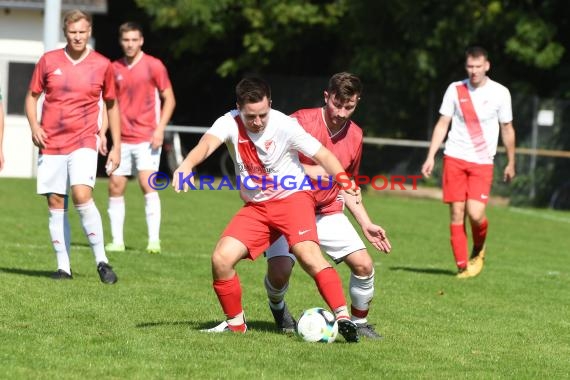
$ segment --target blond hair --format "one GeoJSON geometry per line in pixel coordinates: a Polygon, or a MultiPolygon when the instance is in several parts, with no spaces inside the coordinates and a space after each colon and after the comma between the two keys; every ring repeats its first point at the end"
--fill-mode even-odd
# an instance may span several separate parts
{"type": "Polygon", "coordinates": [[[74,9],[69,11],[64,14],[63,21],[63,30],[65,33],[67,25],[73,23],[77,22],[83,19],[87,21],[91,27],[92,25],[92,19],[91,15],[78,9],[74,9]]]}

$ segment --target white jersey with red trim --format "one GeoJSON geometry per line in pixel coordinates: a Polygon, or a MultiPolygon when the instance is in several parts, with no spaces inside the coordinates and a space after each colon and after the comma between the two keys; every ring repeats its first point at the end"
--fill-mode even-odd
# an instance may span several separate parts
{"type": "Polygon", "coordinates": [[[251,133],[244,128],[238,110],[233,110],[218,118],[212,126],[206,133],[212,134],[225,143],[234,162],[234,166],[239,180],[240,195],[245,202],[262,202],[274,199],[284,198],[298,191],[311,190],[309,181],[306,177],[298,156],[298,151],[309,157],[314,156],[322,146],[320,142],[305,131],[296,120],[276,110],[271,108],[266,128],[260,133],[251,133]]]}
{"type": "Polygon", "coordinates": [[[453,157],[467,161],[482,164],[492,164],[497,148],[500,127],[498,123],[507,123],[512,121],[511,95],[508,88],[488,78],[483,86],[475,88],[470,85],[468,79],[451,83],[446,91],[439,111],[441,115],[452,117],[451,126],[445,146],[444,154],[453,157]],[[476,145],[465,121],[461,103],[471,101],[482,132],[482,136],[486,145],[486,154],[481,155],[476,149],[476,145]],[[459,96],[457,86],[467,86],[469,97],[465,98],[459,96]]]}

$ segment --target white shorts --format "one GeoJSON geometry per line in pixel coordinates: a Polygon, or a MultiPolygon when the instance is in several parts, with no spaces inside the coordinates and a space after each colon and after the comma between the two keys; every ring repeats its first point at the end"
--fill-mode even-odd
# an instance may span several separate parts
{"type": "Polygon", "coordinates": [[[49,155],[43,154],[39,155],[37,165],[37,194],[47,194],[52,193],[66,195],[70,186],[79,185],[87,185],[94,189],[97,169],[98,154],[95,150],[88,148],[80,148],[66,155],[49,155]]]}
{"type": "MultiPolygon", "coordinates": [[[[364,243],[348,218],[344,213],[336,213],[328,215],[317,215],[316,221],[318,236],[321,248],[325,251],[328,256],[337,263],[341,262],[347,255],[362,249],[366,248],[364,243]]],[[[295,260],[295,256],[289,253],[289,247],[285,238],[282,236],[266,250],[266,258],[270,258],[278,256],[287,256],[295,260]]]]}
{"type": "Polygon", "coordinates": [[[159,170],[161,152],[162,148],[155,149],[151,149],[151,144],[147,142],[137,144],[121,143],[121,161],[120,165],[113,173],[113,175],[122,176],[130,176],[136,174],[136,172],[145,171],[152,171],[154,172],[159,170]],[[133,165],[135,169],[133,173],[133,165]]]}

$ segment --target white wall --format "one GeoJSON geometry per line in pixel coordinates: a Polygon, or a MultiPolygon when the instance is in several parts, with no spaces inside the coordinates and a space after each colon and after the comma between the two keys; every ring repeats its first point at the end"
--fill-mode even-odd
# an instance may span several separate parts
{"type": "Polygon", "coordinates": [[[21,10],[13,9],[7,12],[0,10],[0,39],[34,40],[39,41],[43,41],[43,14],[38,10],[21,10]]]}
{"type": "MultiPolygon", "coordinates": [[[[13,115],[7,114],[7,102],[10,96],[8,86],[8,62],[17,62],[35,63],[44,52],[43,39],[43,14],[37,10],[12,10],[8,12],[0,11],[0,86],[2,91],[3,103],[5,114],[5,126],[3,147],[5,162],[5,167],[0,173],[0,177],[33,177],[36,173],[37,148],[32,144],[30,129],[26,118],[22,115],[13,115]]],[[[62,31],[60,34],[60,40],[62,44],[64,40],[62,31]]],[[[27,87],[29,83],[21,83],[21,86],[27,87]]]]}

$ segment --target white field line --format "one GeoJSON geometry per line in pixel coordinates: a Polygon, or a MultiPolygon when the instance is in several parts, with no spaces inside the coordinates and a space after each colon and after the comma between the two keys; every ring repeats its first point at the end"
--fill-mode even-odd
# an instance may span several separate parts
{"type": "Polygon", "coordinates": [[[537,211],[525,209],[517,208],[509,208],[509,210],[518,213],[532,216],[547,220],[555,221],[560,222],[566,223],[570,223],[570,218],[548,214],[537,211]]]}

